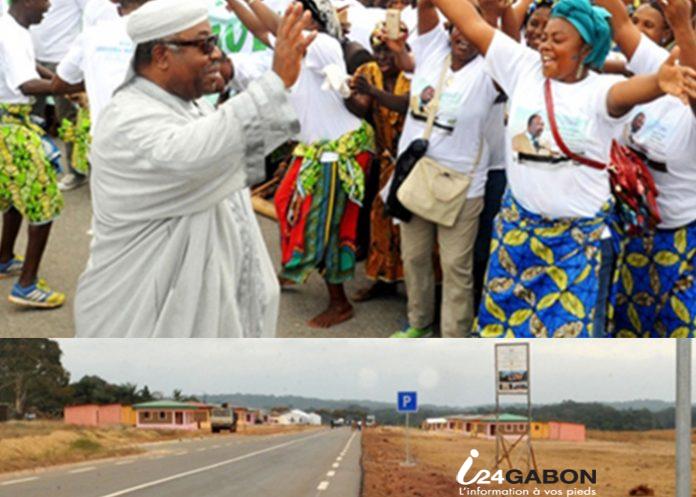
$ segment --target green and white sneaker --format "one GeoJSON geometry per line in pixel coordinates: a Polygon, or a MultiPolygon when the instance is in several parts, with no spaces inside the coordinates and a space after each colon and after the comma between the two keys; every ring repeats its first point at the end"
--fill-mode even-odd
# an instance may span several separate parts
{"type": "Polygon", "coordinates": [[[431,326],[424,328],[418,328],[410,326],[405,330],[396,332],[390,338],[428,338],[433,336],[433,330],[431,326]]]}

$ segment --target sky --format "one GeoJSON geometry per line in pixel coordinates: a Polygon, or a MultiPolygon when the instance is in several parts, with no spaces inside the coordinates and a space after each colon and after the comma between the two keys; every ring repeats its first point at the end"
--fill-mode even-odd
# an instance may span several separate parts
{"type": "MultiPolygon", "coordinates": [[[[464,407],[493,403],[495,399],[494,370],[494,340],[413,340],[405,341],[353,339],[269,339],[263,340],[201,339],[69,339],[58,341],[64,354],[62,361],[74,381],[85,375],[97,375],[112,383],[133,383],[170,396],[173,389],[180,389],[186,394],[248,393],[394,402],[398,390],[415,390],[419,392],[419,403],[464,407]]],[[[553,403],[570,399],[582,402],[607,402],[646,399],[673,401],[675,397],[675,340],[546,340],[530,341],[532,402],[537,403],[553,403]]],[[[692,356],[696,368],[696,348],[692,343],[692,356]]],[[[522,399],[509,397],[504,402],[515,402],[522,399]]]]}

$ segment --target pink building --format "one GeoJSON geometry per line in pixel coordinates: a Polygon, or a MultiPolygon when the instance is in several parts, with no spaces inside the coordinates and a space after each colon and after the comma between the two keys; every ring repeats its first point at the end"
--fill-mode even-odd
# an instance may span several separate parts
{"type": "Polygon", "coordinates": [[[585,425],[575,423],[559,422],[548,422],[549,430],[549,439],[556,440],[578,442],[582,442],[586,441],[586,429],[585,425]]]}
{"type": "Polygon", "coordinates": [[[121,404],[98,405],[93,404],[69,406],[64,408],[64,419],[65,423],[84,426],[102,426],[122,424],[122,415],[123,409],[121,404]]]}
{"type": "Polygon", "coordinates": [[[159,429],[170,429],[191,430],[210,429],[210,411],[208,407],[194,404],[174,401],[164,400],[135,404],[133,407],[136,412],[136,427],[140,428],[159,429]]]}

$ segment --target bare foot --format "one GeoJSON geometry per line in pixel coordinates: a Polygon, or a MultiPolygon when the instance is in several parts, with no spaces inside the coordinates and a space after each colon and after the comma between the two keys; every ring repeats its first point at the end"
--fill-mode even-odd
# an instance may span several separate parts
{"type": "Polygon", "coordinates": [[[396,284],[377,281],[371,286],[359,290],[354,294],[353,299],[356,302],[364,302],[383,296],[394,295],[396,292],[396,284]]]}
{"type": "Polygon", "coordinates": [[[330,303],[326,310],[313,318],[308,322],[308,326],[315,328],[327,328],[348,320],[353,317],[353,306],[347,302],[345,303],[330,303]]]}

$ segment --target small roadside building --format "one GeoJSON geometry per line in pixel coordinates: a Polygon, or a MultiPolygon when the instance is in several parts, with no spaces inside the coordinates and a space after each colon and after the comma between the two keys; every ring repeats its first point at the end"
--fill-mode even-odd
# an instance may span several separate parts
{"type": "Polygon", "coordinates": [[[554,440],[577,442],[586,442],[586,426],[582,424],[563,422],[549,422],[549,439],[554,440]]]}
{"type": "Polygon", "coordinates": [[[308,414],[298,409],[293,409],[284,413],[277,415],[276,420],[277,424],[286,425],[304,425],[309,424],[308,414]]]}
{"type": "Polygon", "coordinates": [[[469,434],[473,433],[475,428],[475,424],[481,420],[482,415],[478,414],[479,415],[456,415],[446,416],[447,424],[447,430],[460,431],[469,434]]]}
{"type": "Polygon", "coordinates": [[[489,415],[481,417],[478,421],[473,424],[472,436],[481,436],[485,438],[495,438],[498,433],[506,437],[513,437],[521,435],[527,432],[528,422],[528,417],[513,414],[501,413],[496,420],[496,415],[489,415]]]}
{"type": "Polygon", "coordinates": [[[120,425],[135,426],[135,415],[131,406],[119,404],[85,404],[81,405],[66,406],[64,409],[64,423],[82,426],[107,426],[120,425]]]}
{"type": "Polygon", "coordinates": [[[421,429],[425,431],[440,431],[448,429],[448,420],[445,418],[426,418],[421,424],[421,429]]]}
{"type": "Polygon", "coordinates": [[[194,430],[211,429],[210,418],[210,412],[213,408],[204,404],[181,402],[170,400],[162,400],[135,404],[133,407],[136,413],[136,428],[194,430]]]}
{"type": "Polygon", "coordinates": [[[311,425],[318,426],[322,424],[322,419],[320,415],[316,413],[310,413],[307,415],[307,419],[308,423],[307,424],[311,425]]]}

